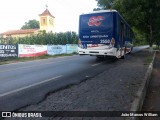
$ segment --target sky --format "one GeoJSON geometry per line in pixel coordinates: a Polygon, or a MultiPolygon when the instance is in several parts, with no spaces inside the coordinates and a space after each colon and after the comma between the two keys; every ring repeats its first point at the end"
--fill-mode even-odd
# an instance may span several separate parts
{"type": "Polygon", "coordinates": [[[17,30],[21,28],[24,24],[30,20],[31,20],[35,19],[39,21],[39,14],[43,13],[45,10],[47,5],[50,12],[55,18],[55,28],[54,26],[55,32],[57,32],[74,31],[78,33],[78,28],[79,16],[80,14],[89,12],[93,11],[93,9],[97,7],[97,2],[94,0],[1,0],[0,3],[0,33],[10,30],[17,30]]]}

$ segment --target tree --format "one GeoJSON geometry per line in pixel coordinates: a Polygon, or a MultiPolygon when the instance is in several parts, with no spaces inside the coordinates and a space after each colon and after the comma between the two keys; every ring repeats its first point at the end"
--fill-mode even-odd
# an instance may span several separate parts
{"type": "Polygon", "coordinates": [[[135,1],[131,0],[98,0],[97,1],[98,6],[102,7],[102,9],[107,9],[109,8],[107,4],[111,1],[112,1],[113,4],[112,5],[113,8],[118,10],[121,14],[127,21],[132,26],[133,26],[139,31],[145,34],[146,39],[147,39],[150,46],[151,47],[156,40],[157,37],[160,37],[159,32],[160,34],[160,1],[158,0],[133,0],[135,1]]]}
{"type": "Polygon", "coordinates": [[[115,0],[96,0],[97,2],[97,6],[100,7],[96,9],[111,9],[113,5],[114,1],[115,0]]]}
{"type": "Polygon", "coordinates": [[[35,20],[29,20],[28,22],[24,22],[26,23],[20,28],[23,29],[33,29],[40,28],[39,23],[39,21],[38,21],[34,19],[35,20]]]}
{"type": "Polygon", "coordinates": [[[3,38],[0,34],[0,44],[3,43],[3,38]]]}

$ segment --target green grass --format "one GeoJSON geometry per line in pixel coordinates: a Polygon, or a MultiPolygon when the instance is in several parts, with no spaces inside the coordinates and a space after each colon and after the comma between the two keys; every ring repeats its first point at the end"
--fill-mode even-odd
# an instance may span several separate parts
{"type": "Polygon", "coordinates": [[[152,58],[153,57],[149,56],[145,59],[144,64],[146,65],[150,64],[152,62],[152,58]]]}
{"type": "Polygon", "coordinates": [[[66,54],[52,55],[48,55],[48,54],[36,57],[31,57],[17,58],[6,58],[2,60],[0,60],[0,65],[12,63],[21,62],[29,61],[43,59],[53,58],[65,56],[70,56],[75,55],[78,53],[73,53],[71,54],[66,54]]]}

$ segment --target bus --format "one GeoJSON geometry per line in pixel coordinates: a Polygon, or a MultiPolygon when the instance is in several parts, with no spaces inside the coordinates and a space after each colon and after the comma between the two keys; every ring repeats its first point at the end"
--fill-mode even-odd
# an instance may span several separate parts
{"type": "Polygon", "coordinates": [[[134,34],[130,26],[122,17],[117,10],[101,10],[99,11],[94,11],[90,13],[82,14],[80,15],[79,20],[79,32],[78,51],[79,55],[87,55],[96,56],[99,58],[106,56],[111,56],[124,59],[126,54],[131,52],[133,48],[133,44],[134,34]]]}

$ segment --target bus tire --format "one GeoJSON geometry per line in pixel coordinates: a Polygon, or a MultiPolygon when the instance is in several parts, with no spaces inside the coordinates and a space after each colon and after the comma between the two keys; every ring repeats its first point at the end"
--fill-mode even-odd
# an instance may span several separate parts
{"type": "Polygon", "coordinates": [[[131,54],[133,50],[133,47],[131,47],[131,49],[129,53],[127,54],[131,54]]]}
{"type": "Polygon", "coordinates": [[[126,53],[126,46],[124,50],[124,54],[125,55],[121,56],[121,59],[125,59],[126,53]]]}
{"type": "Polygon", "coordinates": [[[123,56],[122,55],[120,59],[125,59],[125,53],[123,56]]]}

